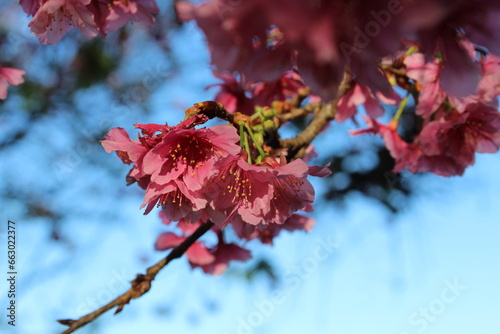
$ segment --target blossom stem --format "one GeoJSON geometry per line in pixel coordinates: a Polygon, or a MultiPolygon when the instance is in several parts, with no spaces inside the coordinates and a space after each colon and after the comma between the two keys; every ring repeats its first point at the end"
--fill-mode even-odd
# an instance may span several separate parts
{"type": "Polygon", "coordinates": [[[244,123],[240,123],[239,125],[240,145],[240,146],[244,148],[247,153],[247,160],[249,164],[252,164],[251,154],[249,145],[248,138],[245,132],[245,125],[244,123]]]}
{"type": "Polygon", "coordinates": [[[250,118],[252,121],[260,117],[261,116],[261,112],[259,111],[262,109],[258,109],[251,117],[250,115],[250,118]]]}
{"type": "Polygon", "coordinates": [[[258,143],[258,142],[256,139],[252,129],[251,128],[247,123],[245,126],[245,127],[251,138],[255,146],[259,152],[259,154],[262,158],[266,156],[267,155],[263,150],[258,143]]]}
{"type": "Polygon", "coordinates": [[[408,94],[406,97],[402,99],[402,100],[394,117],[393,118],[394,121],[398,122],[407,104],[408,100],[408,94]]]}

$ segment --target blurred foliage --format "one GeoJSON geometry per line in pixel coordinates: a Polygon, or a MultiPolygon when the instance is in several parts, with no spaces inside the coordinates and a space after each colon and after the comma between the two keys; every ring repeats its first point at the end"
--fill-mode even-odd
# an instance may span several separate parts
{"type": "Polygon", "coordinates": [[[76,86],[82,88],[86,88],[95,84],[100,83],[107,78],[109,74],[116,70],[118,66],[118,55],[111,55],[109,51],[105,48],[105,44],[102,39],[94,39],[81,45],[72,63],[72,69],[76,74],[76,86]]]}

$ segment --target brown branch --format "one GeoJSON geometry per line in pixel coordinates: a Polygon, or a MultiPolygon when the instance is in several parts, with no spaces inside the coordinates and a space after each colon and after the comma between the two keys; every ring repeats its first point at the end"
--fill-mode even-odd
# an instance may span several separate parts
{"type": "Polygon", "coordinates": [[[205,102],[196,103],[194,104],[195,112],[197,113],[206,115],[210,119],[217,117],[224,120],[228,121],[230,123],[235,124],[235,115],[240,113],[232,114],[228,112],[222,104],[212,101],[203,101],[205,102]]]}
{"type": "Polygon", "coordinates": [[[61,320],[57,320],[62,324],[67,325],[70,327],[60,334],[66,334],[70,333],[94,320],[107,311],[117,306],[115,314],[119,313],[125,305],[129,303],[131,299],[137,298],[149,291],[152,282],[158,273],[171,261],[182,256],[193,243],[213,227],[215,224],[209,221],[202,225],[192,234],[179,245],[172,250],[167,256],[157,263],[147,269],[146,274],[138,274],[135,279],[130,282],[132,286],[130,289],[107,304],[96,310],[76,320],[71,319],[61,320]]]}
{"type": "Polygon", "coordinates": [[[288,148],[289,156],[295,159],[303,157],[307,148],[312,141],[321,131],[327,123],[335,117],[338,103],[343,95],[344,95],[351,86],[352,76],[349,71],[345,71],[343,79],[339,86],[336,98],[332,102],[321,105],[311,121],[302,132],[298,134],[295,138],[291,138],[280,140],[281,147],[288,148]]]}
{"type": "Polygon", "coordinates": [[[300,108],[296,107],[285,113],[280,114],[276,115],[276,117],[282,124],[297,118],[300,117],[305,117],[312,113],[317,113],[322,106],[322,102],[316,102],[314,103],[310,103],[305,106],[300,108]]]}

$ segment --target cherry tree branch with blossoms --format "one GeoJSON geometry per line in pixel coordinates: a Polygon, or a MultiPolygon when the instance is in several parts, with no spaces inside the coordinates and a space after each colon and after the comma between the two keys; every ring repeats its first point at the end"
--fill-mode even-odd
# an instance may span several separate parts
{"type": "MultiPolygon", "coordinates": [[[[115,152],[123,163],[132,166],[126,178],[127,185],[136,184],[146,192],[141,208],[147,214],[159,207],[161,220],[170,230],[159,235],[155,244],[156,251],[172,250],[167,256],[134,279],[129,290],[101,308],[76,320],[59,320],[70,327],[62,333],[70,333],[115,307],[119,313],[127,303],[149,291],[153,279],[170,261],[185,254],[190,266],[212,275],[221,275],[232,261],[245,261],[251,258],[251,252],[241,245],[253,239],[269,245],[283,231],[310,231],[315,223],[307,214],[313,211],[315,192],[308,176],[325,177],[331,174],[330,166],[308,166],[310,158],[317,155],[311,142],[333,121],[340,123],[364,118],[367,128],[350,131],[353,136],[371,134],[380,136],[394,161],[394,172],[431,173],[446,177],[461,175],[475,162],[476,153],[496,153],[500,146],[500,117],[497,98],[500,93],[500,38],[497,27],[500,5],[493,1],[433,0],[423,2],[408,0],[345,1],[245,0],[237,3],[226,0],[209,0],[197,5],[186,1],[173,2],[179,21],[196,23],[206,38],[215,77],[220,80],[214,100],[197,103],[186,110],[184,119],[178,124],[136,124],[137,139],[122,128],[111,128],[101,142],[107,153],[115,152]],[[280,127],[299,118],[310,119],[296,137],[281,139],[280,127]],[[209,247],[199,238],[209,232],[216,234],[217,244],[209,247]],[[417,120],[408,129],[401,120],[405,112],[417,120]],[[200,128],[215,117],[227,123],[200,128]],[[237,242],[227,242],[228,225],[235,233],[237,242]]],[[[133,20],[152,25],[160,11],[154,0],[20,0],[21,7],[32,19],[28,26],[42,44],[57,44],[67,32],[77,29],[87,38],[104,37],[133,20]]],[[[9,85],[15,86],[23,83],[24,70],[0,66],[0,99],[6,99],[9,85]]]]}
{"type": "MultiPolygon", "coordinates": [[[[222,232],[210,219],[203,222],[192,222],[191,226],[199,226],[188,236],[179,242],[166,257],[147,269],[145,274],[138,274],[136,278],[131,281],[131,288],[105,305],[94,311],[75,320],[71,319],[58,320],[59,323],[69,326],[62,334],[70,333],[94,320],[112,308],[117,307],[115,314],[119,313],[132,299],[138,298],[150,290],[152,282],[160,271],[170,262],[188,252],[196,241],[207,232],[214,229],[220,236],[222,232]]],[[[186,120],[177,126],[180,131],[216,117],[227,121],[236,126],[241,122],[248,122],[250,117],[239,114],[231,114],[219,103],[211,101],[200,102],[186,110],[186,120]]],[[[123,139],[110,132],[103,142],[105,148],[117,151],[118,155],[125,163],[129,162],[135,149],[128,146],[133,142],[125,140],[128,151],[117,150],[118,146],[123,149],[123,139]]],[[[138,125],[147,136],[154,136],[152,131],[166,128],[158,125],[138,125]]],[[[309,173],[321,176],[329,175],[330,171],[325,168],[309,173]]],[[[159,237],[157,244],[163,244],[163,248],[168,248],[165,243],[170,244],[172,240],[166,241],[159,237]]],[[[240,249],[243,254],[240,259],[246,259],[248,254],[244,250],[240,249]]],[[[297,158],[292,152],[288,157],[289,161],[297,158]]],[[[175,209],[167,210],[163,213],[170,215],[175,209]]],[[[164,236],[171,239],[175,235],[169,234],[164,236]]],[[[140,179],[134,179],[132,182],[142,183],[140,179]]],[[[237,246],[233,245],[232,251],[238,251],[237,246]]],[[[220,262],[224,265],[230,259],[226,259],[220,262]]],[[[181,194],[173,199],[174,204],[176,199],[180,199],[181,194]]],[[[274,161],[274,167],[279,167],[278,163],[274,161]]],[[[164,198],[160,205],[166,205],[164,198]]],[[[223,222],[222,227],[226,226],[227,222],[223,222]]],[[[320,131],[316,131],[313,136],[317,135],[320,131]]],[[[180,219],[187,219],[186,215],[180,219]]],[[[192,232],[192,227],[187,229],[192,232]]],[[[233,255],[233,259],[239,259],[233,255]]],[[[214,268],[212,272],[219,270],[214,268]]],[[[172,214],[177,217],[178,213],[172,214]]],[[[172,127],[171,131],[176,129],[172,127]]]]}
{"type": "Polygon", "coordinates": [[[59,323],[70,326],[60,334],[69,334],[91,322],[106,312],[115,307],[117,307],[115,314],[119,313],[127,303],[128,304],[132,299],[138,298],[147,292],[148,292],[154,279],[159,272],[174,259],[179,258],[186,252],[193,243],[214,226],[212,222],[208,221],[200,226],[187,238],[179,245],[172,250],[168,255],[158,262],[146,269],[146,274],[138,274],[136,278],[131,281],[131,288],[105,305],[94,311],[75,320],[71,319],[58,320],[59,323]]]}

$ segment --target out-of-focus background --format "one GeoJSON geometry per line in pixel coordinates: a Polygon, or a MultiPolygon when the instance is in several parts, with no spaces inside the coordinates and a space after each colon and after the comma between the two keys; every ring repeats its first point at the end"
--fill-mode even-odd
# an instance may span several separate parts
{"type": "MultiPolygon", "coordinates": [[[[313,215],[317,223],[312,233],[280,234],[272,247],[253,242],[247,244],[254,257],[248,263],[233,263],[222,277],[212,277],[190,268],[184,258],[173,262],[158,275],[150,292],[126,306],[120,315],[106,314],[77,333],[115,334],[140,333],[191,333],[218,334],[283,333],[402,334],[425,333],[500,333],[500,270],[499,266],[500,202],[499,155],[478,155],[476,163],[463,177],[445,178],[429,175],[393,174],[391,158],[377,137],[350,137],[346,131],[356,126],[350,121],[333,125],[314,142],[319,155],[314,164],[332,163],[334,174],[327,179],[312,179],[318,194],[313,215]]],[[[113,154],[106,154],[98,142],[111,127],[120,126],[135,134],[133,123],[179,123],[184,110],[196,102],[212,99],[218,88],[205,88],[218,82],[212,74],[202,34],[193,23],[178,25],[169,6],[160,2],[161,14],[152,28],[133,23],[103,39],[87,40],[74,30],[55,46],[41,46],[27,28],[29,20],[15,1],[0,0],[0,65],[26,70],[25,84],[9,88],[9,97],[0,103],[0,270],[0,332],[5,333],[58,333],[65,329],[55,319],[76,318],[100,306],[128,289],[130,280],[166,254],[152,249],[157,235],[166,230],[155,212],[145,217],[139,209],[144,191],[124,185],[127,168],[113,154]],[[17,326],[7,326],[7,252],[6,237],[7,219],[17,222],[17,326]]],[[[303,124],[299,121],[282,129],[282,136],[293,136],[303,124]]],[[[395,110],[388,110],[388,119],[395,110]]]]}

